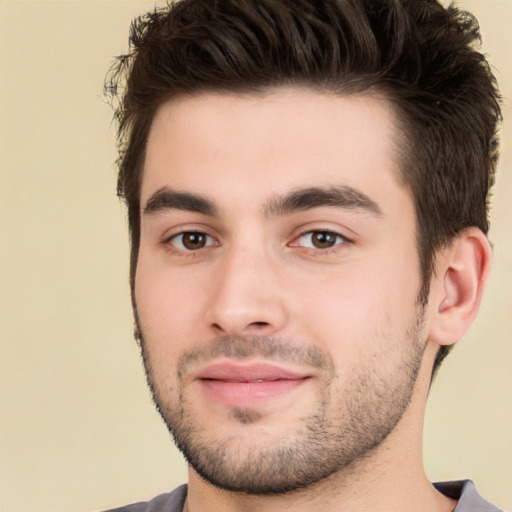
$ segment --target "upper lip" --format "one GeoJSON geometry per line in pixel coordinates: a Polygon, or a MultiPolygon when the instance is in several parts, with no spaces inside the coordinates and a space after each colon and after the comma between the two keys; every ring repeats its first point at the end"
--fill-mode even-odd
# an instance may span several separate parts
{"type": "Polygon", "coordinates": [[[303,379],[309,376],[308,374],[293,371],[268,363],[259,362],[243,363],[225,361],[211,364],[199,371],[196,376],[196,379],[201,379],[218,380],[230,382],[255,382],[281,380],[296,380],[303,379]]]}

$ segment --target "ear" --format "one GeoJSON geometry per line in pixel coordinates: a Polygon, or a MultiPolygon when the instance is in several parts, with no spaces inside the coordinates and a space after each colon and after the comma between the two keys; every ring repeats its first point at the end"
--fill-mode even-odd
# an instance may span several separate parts
{"type": "Polygon", "coordinates": [[[469,328],[476,316],[481,302],[484,287],[490,271],[492,258],[492,252],[490,244],[487,238],[480,229],[473,227],[463,231],[453,240],[451,245],[440,251],[436,263],[436,274],[431,284],[431,307],[432,321],[430,325],[429,338],[439,345],[450,345],[459,340],[469,328]]]}

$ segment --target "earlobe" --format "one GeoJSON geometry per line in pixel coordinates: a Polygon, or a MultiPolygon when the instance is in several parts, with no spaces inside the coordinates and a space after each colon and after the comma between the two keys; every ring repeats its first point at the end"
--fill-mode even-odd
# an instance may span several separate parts
{"type": "Polygon", "coordinates": [[[430,330],[430,339],[439,345],[451,345],[460,339],[471,325],[477,314],[481,301],[484,287],[490,271],[492,258],[492,252],[488,239],[480,229],[473,227],[462,231],[452,242],[450,246],[442,250],[439,255],[436,267],[436,276],[433,280],[432,300],[433,318],[430,330]]]}

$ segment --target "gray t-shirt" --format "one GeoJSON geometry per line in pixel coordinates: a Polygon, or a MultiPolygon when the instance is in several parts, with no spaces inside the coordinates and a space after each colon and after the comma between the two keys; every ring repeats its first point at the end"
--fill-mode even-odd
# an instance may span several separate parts
{"type": "MultiPolygon", "coordinates": [[[[464,481],[445,482],[433,484],[437,490],[449,497],[459,501],[453,512],[501,512],[499,509],[482,498],[478,493],[474,484],[471,480],[462,480],[464,481]]],[[[186,484],[179,487],[170,493],[162,494],[147,502],[142,502],[114,509],[106,512],[182,512],[187,493],[187,486],[186,484]]]]}

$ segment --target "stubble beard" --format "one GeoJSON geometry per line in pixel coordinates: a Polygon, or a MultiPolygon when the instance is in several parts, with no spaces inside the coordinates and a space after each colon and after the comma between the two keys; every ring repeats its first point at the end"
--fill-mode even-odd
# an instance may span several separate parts
{"type": "MultiPolygon", "coordinates": [[[[402,354],[393,353],[394,368],[387,368],[386,354],[369,354],[365,361],[372,361],[350,370],[342,388],[336,389],[337,377],[331,357],[314,347],[301,352],[292,344],[280,339],[259,337],[248,340],[220,338],[201,348],[194,349],[183,354],[178,365],[178,390],[162,390],[155,378],[145,340],[141,332],[140,339],[141,351],[148,383],[156,406],[180,450],[192,468],[205,480],[221,489],[255,495],[276,495],[303,489],[351,467],[354,463],[370,456],[395,428],[409,405],[421,365],[425,344],[421,338],[423,315],[419,312],[413,324],[404,334],[404,339],[393,347],[396,353],[402,347],[402,354]],[[320,368],[324,377],[319,379],[318,408],[303,418],[292,434],[288,433],[268,439],[255,439],[251,445],[233,435],[213,439],[195,416],[182,381],[186,365],[194,361],[222,356],[241,359],[256,355],[275,360],[302,361],[320,368]]],[[[241,425],[259,424],[260,414],[253,409],[233,408],[230,416],[241,425]]]]}

